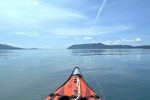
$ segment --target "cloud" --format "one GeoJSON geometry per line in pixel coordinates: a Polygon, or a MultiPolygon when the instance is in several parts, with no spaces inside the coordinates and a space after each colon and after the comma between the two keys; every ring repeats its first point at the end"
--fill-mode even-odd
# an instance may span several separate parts
{"type": "Polygon", "coordinates": [[[135,39],[124,39],[120,40],[112,41],[100,42],[107,45],[118,45],[124,43],[139,42],[142,42],[142,39],[141,38],[137,38],[135,39]]]}
{"type": "Polygon", "coordinates": [[[97,41],[93,40],[92,39],[92,43],[99,43],[97,41]]]}
{"type": "Polygon", "coordinates": [[[90,37],[85,37],[82,39],[87,40],[92,40],[94,38],[90,37]]]}
{"type": "MultiPolygon", "coordinates": [[[[2,26],[5,27],[5,26],[8,27],[8,26],[12,27],[12,26],[18,29],[18,25],[21,27],[25,27],[26,29],[32,27],[34,28],[34,26],[41,26],[45,27],[48,23],[48,25],[54,27],[58,27],[58,24],[62,24],[67,23],[67,25],[74,22],[75,24],[78,20],[82,21],[88,19],[88,16],[87,16],[81,11],[76,10],[72,8],[73,9],[68,9],[68,7],[64,6],[60,6],[56,4],[50,3],[53,1],[47,1],[49,2],[44,1],[30,0],[22,0],[16,1],[18,0],[12,1],[8,1],[4,0],[6,1],[1,2],[0,7],[0,17],[1,15],[0,21],[2,24],[0,27],[2,26]],[[37,6],[39,7],[34,7],[33,5],[37,6]]],[[[56,0],[55,2],[57,2],[56,0]]]]}
{"type": "Polygon", "coordinates": [[[29,3],[30,4],[37,6],[39,5],[39,1],[27,0],[29,3]]]}
{"type": "Polygon", "coordinates": [[[142,42],[142,39],[141,38],[138,38],[134,39],[122,39],[121,42],[142,42]]]}
{"type": "Polygon", "coordinates": [[[112,41],[100,42],[107,45],[117,45],[121,44],[121,41],[119,40],[115,40],[117,41],[112,41]]]}
{"type": "Polygon", "coordinates": [[[80,38],[75,38],[77,40],[80,38]]]}
{"type": "Polygon", "coordinates": [[[65,35],[72,36],[87,35],[91,36],[96,35],[110,33],[115,33],[128,30],[133,28],[133,26],[131,25],[114,25],[114,26],[112,25],[110,26],[95,26],[89,27],[75,28],[70,29],[68,28],[61,28],[51,31],[50,29],[51,33],[53,33],[57,35],[65,35]]]}
{"type": "Polygon", "coordinates": [[[142,42],[142,39],[140,38],[135,39],[136,42],[142,42]]]}
{"type": "Polygon", "coordinates": [[[20,32],[12,33],[18,35],[22,35],[34,37],[39,36],[39,32],[36,31],[32,32],[20,32]]]}

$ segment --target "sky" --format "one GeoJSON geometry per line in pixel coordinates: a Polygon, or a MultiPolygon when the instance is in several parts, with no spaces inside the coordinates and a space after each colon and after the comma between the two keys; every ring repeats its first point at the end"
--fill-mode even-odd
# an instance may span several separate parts
{"type": "Polygon", "coordinates": [[[65,49],[70,46],[74,44],[95,43],[103,43],[109,45],[115,45],[119,44],[124,45],[150,45],[150,8],[149,3],[150,5],[150,0],[0,0],[0,43],[4,44],[8,44],[13,46],[17,46],[25,48],[32,48],[55,49],[65,49]]]}

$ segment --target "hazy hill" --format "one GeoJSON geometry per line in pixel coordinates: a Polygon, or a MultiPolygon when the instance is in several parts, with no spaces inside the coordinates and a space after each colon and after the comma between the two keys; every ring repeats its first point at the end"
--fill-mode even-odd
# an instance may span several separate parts
{"type": "Polygon", "coordinates": [[[15,47],[5,44],[0,44],[0,50],[5,49],[24,49],[19,47],[15,47]]]}
{"type": "Polygon", "coordinates": [[[150,49],[150,45],[137,46],[125,45],[107,45],[100,43],[92,43],[90,44],[76,44],[69,47],[66,49],[134,49],[138,48],[145,49],[150,49]]]}

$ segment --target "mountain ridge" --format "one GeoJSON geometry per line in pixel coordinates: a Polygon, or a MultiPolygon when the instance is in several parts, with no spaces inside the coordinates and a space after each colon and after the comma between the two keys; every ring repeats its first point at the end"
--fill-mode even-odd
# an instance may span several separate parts
{"type": "Polygon", "coordinates": [[[19,49],[23,49],[23,48],[11,46],[12,45],[2,44],[0,42],[0,50],[4,50],[2,49],[6,50],[5,49],[9,50],[16,49],[14,50],[19,49]]]}
{"type": "Polygon", "coordinates": [[[142,49],[150,49],[150,45],[143,45],[139,46],[125,45],[106,45],[102,43],[90,43],[86,44],[77,44],[69,46],[67,49],[139,49],[137,48],[142,49]]]}

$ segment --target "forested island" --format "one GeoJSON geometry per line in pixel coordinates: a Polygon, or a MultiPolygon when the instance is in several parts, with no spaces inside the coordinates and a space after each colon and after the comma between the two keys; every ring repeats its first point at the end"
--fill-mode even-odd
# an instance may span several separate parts
{"type": "Polygon", "coordinates": [[[127,45],[107,45],[100,43],[91,43],[87,44],[76,44],[69,47],[66,49],[150,49],[150,45],[135,46],[127,45]]]}
{"type": "Polygon", "coordinates": [[[40,50],[37,48],[25,48],[17,47],[6,44],[1,44],[0,42],[0,50],[40,50]]]}
{"type": "Polygon", "coordinates": [[[0,42],[0,50],[6,49],[10,50],[15,49],[23,49],[23,48],[11,46],[6,44],[1,44],[0,42]]]}

